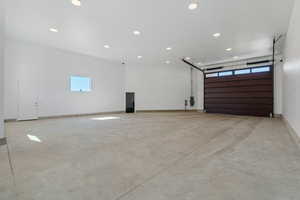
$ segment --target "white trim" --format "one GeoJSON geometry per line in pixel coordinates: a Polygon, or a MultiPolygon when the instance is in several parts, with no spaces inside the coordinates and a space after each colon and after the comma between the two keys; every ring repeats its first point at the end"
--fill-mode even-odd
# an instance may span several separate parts
{"type": "Polygon", "coordinates": [[[289,132],[289,133],[294,140],[295,142],[298,146],[300,149],[300,136],[290,124],[287,119],[283,116],[282,118],[289,132]]]}

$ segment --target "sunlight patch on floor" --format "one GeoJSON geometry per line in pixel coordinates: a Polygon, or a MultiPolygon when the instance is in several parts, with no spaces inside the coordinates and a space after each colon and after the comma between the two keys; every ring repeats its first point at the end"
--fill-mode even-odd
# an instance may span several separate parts
{"type": "Polygon", "coordinates": [[[42,142],[38,137],[33,135],[27,134],[27,137],[30,138],[28,139],[32,141],[41,143],[42,142]]]}
{"type": "Polygon", "coordinates": [[[91,120],[96,120],[100,121],[107,120],[111,120],[120,119],[120,117],[115,117],[110,116],[106,117],[102,117],[96,118],[91,118],[91,120]]]}

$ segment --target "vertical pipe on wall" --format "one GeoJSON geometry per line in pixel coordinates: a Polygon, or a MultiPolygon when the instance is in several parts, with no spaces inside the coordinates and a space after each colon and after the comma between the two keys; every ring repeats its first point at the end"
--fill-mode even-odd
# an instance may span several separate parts
{"type": "Polygon", "coordinates": [[[191,96],[195,96],[193,94],[193,69],[191,66],[191,96]]]}
{"type": "Polygon", "coordinates": [[[273,85],[272,100],[273,104],[272,105],[273,109],[273,113],[270,114],[270,117],[273,117],[274,115],[274,94],[275,88],[274,88],[275,86],[274,79],[275,63],[275,49],[276,41],[276,37],[274,37],[273,40],[273,47],[272,62],[272,77],[273,85]]]}
{"type": "Polygon", "coordinates": [[[191,92],[190,101],[190,105],[192,108],[195,104],[194,90],[194,86],[193,73],[193,67],[191,67],[191,92]]]}
{"type": "Polygon", "coordinates": [[[4,121],[3,123],[4,115],[4,94],[3,90],[4,90],[4,51],[4,2],[2,1],[0,1],[0,139],[3,138],[4,138],[4,121]]]}

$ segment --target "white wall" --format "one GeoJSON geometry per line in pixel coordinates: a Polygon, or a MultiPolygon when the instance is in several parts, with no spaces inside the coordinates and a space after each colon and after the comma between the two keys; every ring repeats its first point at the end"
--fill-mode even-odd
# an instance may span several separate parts
{"type": "Polygon", "coordinates": [[[278,58],[275,65],[274,76],[274,114],[282,114],[282,103],[283,99],[282,95],[283,85],[283,63],[279,61],[281,59],[279,58],[278,58]]]}
{"type": "Polygon", "coordinates": [[[197,110],[203,110],[204,108],[204,76],[202,72],[197,70],[196,73],[196,78],[197,84],[196,88],[197,92],[196,97],[197,95],[197,110]]]}
{"type": "MultiPolygon", "coordinates": [[[[191,91],[190,86],[190,67],[183,63],[179,62],[171,64],[147,64],[149,65],[141,64],[128,64],[126,67],[126,91],[131,92],[135,92],[136,98],[136,110],[184,110],[184,103],[185,99],[189,99],[191,91]]],[[[197,96],[197,83],[196,72],[194,69],[194,96],[197,96]]],[[[199,105],[195,105],[193,108],[187,108],[190,109],[197,109],[199,105]]],[[[196,103],[199,103],[198,99],[196,99],[196,103]]]]}
{"type": "Polygon", "coordinates": [[[3,138],[4,136],[4,132],[3,113],[3,103],[4,95],[3,97],[4,83],[3,79],[4,77],[4,38],[4,2],[2,1],[0,1],[0,138],[3,138]]]}
{"type": "Polygon", "coordinates": [[[113,63],[96,58],[38,45],[28,42],[23,42],[10,39],[6,39],[5,58],[5,119],[16,119],[18,115],[18,90],[17,83],[21,72],[24,67],[30,76],[30,80],[35,80],[38,87],[39,116],[52,116],[74,114],[79,114],[103,112],[118,111],[124,110],[124,96],[125,74],[125,67],[120,64],[113,63]],[[82,93],[70,92],[69,87],[69,77],[72,75],[78,75],[91,77],[93,82],[93,91],[89,93],[82,93]]]}
{"type": "Polygon", "coordinates": [[[300,0],[295,0],[295,4],[290,23],[290,25],[286,40],[285,58],[285,62],[283,70],[284,89],[283,94],[283,114],[285,118],[300,136],[300,86],[300,29],[300,0]]]}
{"type": "MultiPolygon", "coordinates": [[[[138,64],[125,66],[123,65],[115,64],[91,57],[64,51],[31,43],[31,42],[18,41],[14,39],[7,39],[5,51],[5,119],[16,119],[18,116],[18,78],[25,68],[31,80],[35,80],[38,87],[39,117],[60,115],[120,111],[124,110],[125,102],[124,95],[125,91],[136,92],[136,110],[184,110],[184,100],[190,98],[190,67],[180,61],[175,64],[165,65],[167,64],[153,65],[138,64]],[[69,91],[69,77],[72,75],[79,75],[92,77],[93,81],[93,91],[90,93],[73,93],[69,91]]],[[[196,98],[196,105],[190,109],[203,109],[203,81],[201,72],[194,71],[194,95],[196,98]]]]}

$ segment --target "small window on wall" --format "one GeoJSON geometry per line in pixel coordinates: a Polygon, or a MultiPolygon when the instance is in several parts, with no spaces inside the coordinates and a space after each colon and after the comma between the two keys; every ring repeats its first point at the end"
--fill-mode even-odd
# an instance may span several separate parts
{"type": "Polygon", "coordinates": [[[268,65],[267,67],[262,67],[254,68],[250,69],[252,70],[252,73],[269,72],[270,71],[270,67],[268,65]]]}
{"type": "Polygon", "coordinates": [[[71,76],[70,79],[70,90],[73,92],[90,92],[91,90],[91,78],[87,77],[75,76],[71,76]]]}

